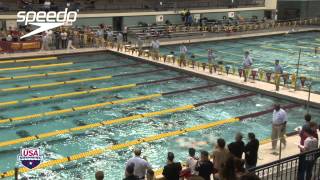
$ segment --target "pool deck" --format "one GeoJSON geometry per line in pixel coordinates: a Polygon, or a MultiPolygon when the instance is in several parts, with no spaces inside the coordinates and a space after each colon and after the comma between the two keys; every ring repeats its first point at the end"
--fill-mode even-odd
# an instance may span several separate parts
{"type": "MultiPolygon", "coordinates": [[[[308,92],[304,91],[295,91],[291,89],[280,87],[280,91],[275,91],[275,85],[269,83],[258,81],[253,82],[252,79],[245,83],[243,79],[238,77],[239,76],[214,73],[210,74],[209,70],[207,68],[204,72],[201,67],[199,68],[197,67],[193,69],[192,67],[180,67],[177,63],[165,63],[162,61],[155,61],[148,57],[140,57],[136,54],[132,54],[128,52],[121,51],[121,52],[116,51],[116,49],[102,48],[81,48],[83,49],[65,50],[56,50],[48,51],[30,52],[10,54],[1,54],[0,59],[22,58],[40,56],[50,56],[81,53],[96,52],[98,51],[103,52],[111,51],[125,56],[129,56],[138,60],[154,64],[168,68],[173,69],[180,71],[185,72],[211,80],[234,86],[252,91],[263,94],[275,97],[285,99],[299,103],[306,104],[308,96],[308,92]]],[[[278,159],[279,155],[275,155],[271,149],[271,143],[269,142],[260,146],[258,164],[264,164],[278,159]]],[[[225,37],[216,37],[206,38],[205,41],[210,41],[228,39],[234,39],[247,37],[264,36],[279,34],[282,34],[288,32],[283,30],[284,31],[270,32],[263,32],[252,34],[244,34],[232,35],[225,37]]],[[[296,135],[287,138],[287,147],[282,152],[282,157],[285,157],[299,153],[299,150],[296,144],[299,142],[299,137],[296,135]]],[[[320,95],[318,94],[311,93],[311,106],[318,108],[320,108],[320,95]]],[[[319,30],[319,28],[306,28],[298,30],[301,32],[306,31],[310,31],[319,30]]],[[[201,39],[194,39],[190,42],[201,42],[205,40],[201,39]]],[[[173,42],[164,42],[161,44],[170,44],[173,42]]],[[[187,40],[180,40],[184,42],[187,40]]],[[[175,44],[179,43],[177,40],[175,44]]],[[[270,126],[265,128],[271,128],[270,126]]]]}

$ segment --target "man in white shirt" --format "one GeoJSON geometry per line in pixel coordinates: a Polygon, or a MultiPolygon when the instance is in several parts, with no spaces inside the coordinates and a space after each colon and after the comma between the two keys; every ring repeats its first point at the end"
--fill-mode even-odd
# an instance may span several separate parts
{"type": "Polygon", "coordinates": [[[194,176],[198,175],[198,173],[195,169],[198,161],[198,159],[195,155],[195,149],[193,148],[189,148],[189,156],[186,163],[186,166],[189,170],[190,169],[191,176],[192,175],[196,175],[194,176]]]}
{"type": "Polygon", "coordinates": [[[143,43],[144,43],[141,37],[138,37],[137,40],[138,52],[138,56],[141,56],[143,51],[143,43]]]}
{"type": "Polygon", "coordinates": [[[119,32],[117,36],[117,49],[118,51],[123,48],[123,36],[121,32],[119,32]]]}
{"type": "Polygon", "coordinates": [[[249,51],[246,51],[243,59],[243,63],[244,77],[245,80],[243,81],[247,82],[247,77],[248,79],[249,72],[253,63],[252,59],[250,55],[249,51]]]}
{"type": "Polygon", "coordinates": [[[274,107],[272,123],[272,133],[271,137],[272,141],[272,149],[275,150],[276,148],[278,139],[280,139],[280,144],[281,142],[284,146],[283,145],[284,149],[286,145],[286,141],[285,137],[286,131],[287,115],[286,111],[281,108],[279,104],[276,104],[274,107]]]}
{"type": "Polygon", "coordinates": [[[184,43],[182,45],[181,43],[180,50],[180,61],[179,66],[181,66],[181,64],[185,61],[186,55],[188,51],[187,48],[184,43]]]}
{"type": "Polygon", "coordinates": [[[152,168],[150,164],[147,161],[140,157],[141,155],[141,150],[139,149],[135,149],[134,151],[135,157],[131,158],[127,161],[126,166],[128,166],[132,164],[134,164],[134,176],[140,177],[138,178],[140,179],[145,179],[147,169],[152,170],[152,168]]]}

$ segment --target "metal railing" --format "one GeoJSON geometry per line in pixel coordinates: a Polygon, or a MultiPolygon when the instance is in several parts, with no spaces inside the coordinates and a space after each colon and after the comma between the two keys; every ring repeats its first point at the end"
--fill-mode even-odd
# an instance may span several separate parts
{"type": "MultiPolygon", "coordinates": [[[[307,169],[304,164],[309,162],[304,161],[309,158],[313,158],[314,159],[312,163],[314,163],[313,167],[311,170],[312,176],[311,180],[318,180],[320,176],[320,161],[318,158],[320,155],[320,149],[316,149],[316,150],[311,151],[294,155],[269,163],[250,169],[249,170],[249,171],[254,173],[259,176],[262,180],[295,180],[299,179],[299,174],[304,173],[302,172],[306,173],[307,169]]],[[[305,180],[305,177],[304,179],[301,180],[305,180]]]]}

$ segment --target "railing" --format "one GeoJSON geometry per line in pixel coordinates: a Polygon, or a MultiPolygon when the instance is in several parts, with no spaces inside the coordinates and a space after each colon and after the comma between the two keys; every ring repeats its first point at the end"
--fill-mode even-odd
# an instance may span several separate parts
{"type": "Polygon", "coordinates": [[[311,157],[315,158],[313,167],[311,170],[312,176],[311,180],[317,180],[320,176],[319,171],[320,173],[320,161],[318,158],[320,155],[320,148],[315,150],[295,155],[288,157],[269,163],[250,169],[249,171],[254,173],[259,176],[262,180],[271,180],[275,179],[292,180],[297,180],[299,175],[302,171],[306,170],[305,164],[305,157],[309,158],[311,157]]]}

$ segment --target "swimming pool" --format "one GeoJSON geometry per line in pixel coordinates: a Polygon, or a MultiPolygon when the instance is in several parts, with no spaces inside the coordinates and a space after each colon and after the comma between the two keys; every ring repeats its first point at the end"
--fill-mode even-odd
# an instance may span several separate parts
{"type": "MultiPolygon", "coordinates": [[[[188,44],[187,46],[190,57],[192,53],[196,57],[193,59],[203,62],[207,62],[207,49],[211,48],[214,49],[217,56],[217,61],[223,61],[225,65],[229,65],[237,67],[241,66],[243,59],[244,52],[248,50],[253,58],[253,67],[262,69],[266,71],[273,71],[275,59],[279,59],[284,71],[290,73],[288,74],[296,73],[299,56],[299,50],[302,50],[300,63],[299,76],[313,77],[313,85],[312,90],[315,91],[320,92],[320,52],[315,55],[315,47],[320,47],[320,32],[308,32],[306,33],[296,33],[285,35],[271,36],[230,40],[211,42],[188,44]]],[[[179,52],[179,46],[175,45],[176,46],[164,46],[160,49],[163,54],[167,54],[173,51],[177,53],[179,52]]]]}
{"type": "MultiPolygon", "coordinates": [[[[49,61],[35,61],[3,64],[0,70],[2,78],[14,76],[13,80],[1,80],[0,89],[4,91],[0,97],[0,106],[2,110],[0,116],[0,157],[1,161],[0,172],[8,171],[19,165],[17,158],[21,147],[40,147],[44,155],[44,161],[59,159],[99,148],[112,147],[93,157],[84,158],[50,167],[29,172],[23,175],[37,179],[45,178],[54,179],[94,179],[94,171],[103,170],[106,175],[106,179],[115,180],[121,179],[124,175],[125,162],[132,156],[133,146],[123,143],[130,142],[143,149],[143,153],[156,169],[164,166],[166,161],[166,152],[171,151],[176,154],[176,160],[183,161],[187,154],[187,149],[192,146],[211,151],[216,138],[223,137],[229,142],[233,140],[233,135],[239,131],[246,133],[254,130],[260,140],[268,138],[271,132],[269,127],[271,114],[266,112],[249,119],[246,115],[272,108],[273,103],[279,102],[284,105],[290,105],[294,103],[257,94],[244,90],[221,84],[160,67],[142,63],[136,60],[108,53],[97,53],[58,57],[49,61]],[[242,121],[235,121],[225,124],[215,124],[206,129],[201,125],[216,122],[240,116],[242,121]],[[27,136],[32,136],[36,139],[25,139],[21,142],[16,140],[27,136]],[[179,131],[188,127],[188,131],[179,131]],[[134,141],[138,139],[143,139],[143,141],[134,141]],[[65,129],[69,131],[56,131],[65,129]],[[26,70],[20,67],[28,67],[26,70]],[[113,146],[117,144],[123,147],[113,146]]],[[[288,130],[290,132],[301,123],[305,110],[302,105],[288,110],[289,119],[288,130]]],[[[311,109],[312,115],[320,117],[320,110],[311,109]]]]}

